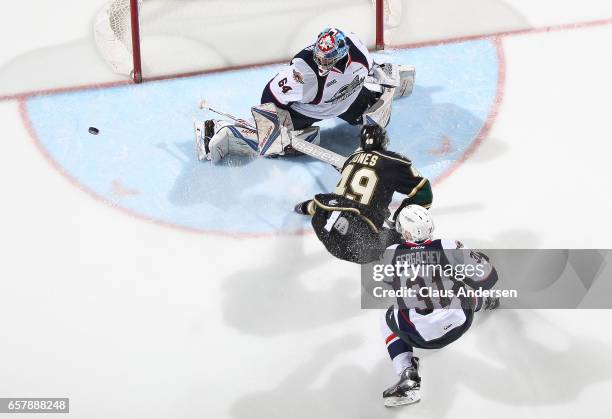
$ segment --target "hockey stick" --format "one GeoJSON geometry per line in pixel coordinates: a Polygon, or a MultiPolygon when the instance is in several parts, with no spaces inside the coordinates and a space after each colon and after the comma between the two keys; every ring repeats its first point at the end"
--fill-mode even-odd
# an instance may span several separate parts
{"type": "MultiPolygon", "coordinates": [[[[341,170],[346,160],[346,157],[319,146],[298,138],[291,138],[291,144],[294,149],[302,153],[329,164],[341,170]]],[[[201,100],[199,103],[199,109],[207,110],[230,119],[252,130],[257,131],[256,127],[247,121],[225,112],[216,109],[205,100],[201,100]]]]}
{"type": "Polygon", "coordinates": [[[298,138],[291,138],[291,145],[295,150],[331,165],[340,170],[342,169],[346,161],[346,157],[338,154],[325,148],[298,138]]]}
{"type": "Polygon", "coordinates": [[[207,110],[217,114],[221,116],[224,116],[234,121],[247,128],[257,131],[256,127],[252,124],[245,120],[237,117],[231,114],[220,111],[210,106],[206,100],[201,100],[199,103],[199,108],[203,110],[207,110]]]}

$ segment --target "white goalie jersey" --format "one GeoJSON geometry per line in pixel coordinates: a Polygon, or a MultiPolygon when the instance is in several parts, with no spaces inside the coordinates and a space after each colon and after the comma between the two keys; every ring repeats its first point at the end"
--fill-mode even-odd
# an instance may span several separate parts
{"type": "Polygon", "coordinates": [[[309,46],[296,55],[288,66],[282,69],[266,86],[261,103],[272,102],[281,108],[290,108],[301,114],[314,119],[327,119],[339,116],[345,112],[356,99],[373,65],[373,60],[363,43],[351,32],[347,37],[349,48],[348,56],[336,64],[328,74],[321,76],[313,56],[313,45],[309,46]]]}
{"type": "MultiPolygon", "coordinates": [[[[411,94],[414,83],[415,70],[413,66],[404,66],[387,63],[375,63],[364,45],[354,34],[345,35],[344,56],[331,68],[320,69],[314,58],[314,45],[305,48],[293,58],[290,64],[286,66],[267,83],[262,93],[261,104],[251,107],[254,124],[239,120],[237,125],[230,121],[211,120],[193,123],[199,160],[217,162],[228,155],[265,156],[294,154],[300,140],[316,145],[320,139],[318,127],[311,127],[316,121],[338,117],[352,124],[376,124],[386,127],[390,120],[393,99],[411,94]]],[[[309,147],[304,146],[299,151],[308,154],[309,147]]],[[[314,156],[319,158],[321,150],[314,156]]]]}

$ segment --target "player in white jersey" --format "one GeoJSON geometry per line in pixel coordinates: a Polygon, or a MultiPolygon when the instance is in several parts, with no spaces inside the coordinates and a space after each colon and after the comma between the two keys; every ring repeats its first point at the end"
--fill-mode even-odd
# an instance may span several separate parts
{"type": "Polygon", "coordinates": [[[364,87],[365,81],[373,67],[373,60],[366,48],[354,33],[345,34],[338,29],[326,29],[318,37],[316,43],[304,49],[293,58],[289,66],[282,69],[266,86],[262,95],[261,103],[273,103],[279,108],[288,110],[295,129],[303,129],[321,120],[338,117],[353,125],[362,124],[362,114],[377,101],[378,94],[364,87]]]}
{"type": "Polygon", "coordinates": [[[461,337],[471,326],[474,313],[480,309],[491,310],[499,305],[498,298],[475,298],[461,295],[468,289],[477,290],[487,290],[493,287],[497,281],[497,273],[484,254],[463,248],[462,242],[445,240],[432,240],[434,225],[429,211],[416,205],[410,205],[401,210],[396,221],[396,228],[403,238],[405,243],[388,247],[385,263],[394,265],[400,261],[422,267],[418,274],[395,275],[392,282],[394,290],[415,289],[415,294],[397,298],[397,306],[389,308],[381,318],[381,330],[395,370],[400,377],[398,382],[383,392],[384,406],[396,406],[418,402],[420,398],[419,358],[413,356],[413,348],[436,349],[444,347],[461,337]],[[440,274],[441,270],[435,270],[432,266],[444,267],[447,272],[456,272],[448,278],[440,274]],[[467,266],[471,266],[472,276],[465,275],[467,266]],[[463,272],[460,279],[458,272],[463,272]]]}
{"type": "Polygon", "coordinates": [[[305,48],[294,57],[289,64],[267,83],[261,96],[261,105],[251,108],[256,126],[217,120],[209,120],[195,126],[199,160],[218,161],[228,154],[255,155],[284,155],[291,151],[291,137],[295,135],[314,143],[319,142],[319,130],[311,125],[322,120],[338,117],[352,125],[375,124],[385,127],[389,123],[393,98],[410,95],[414,81],[414,68],[389,64],[376,64],[367,49],[354,33],[345,34],[337,28],[326,28],[319,34],[315,43],[305,48]]]}

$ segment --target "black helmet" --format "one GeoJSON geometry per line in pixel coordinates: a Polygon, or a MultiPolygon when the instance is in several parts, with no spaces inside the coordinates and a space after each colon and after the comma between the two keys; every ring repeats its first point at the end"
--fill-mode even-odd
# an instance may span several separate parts
{"type": "Polygon", "coordinates": [[[361,149],[365,151],[369,151],[382,149],[386,149],[388,142],[388,137],[385,129],[379,125],[364,125],[361,131],[360,137],[361,137],[360,143],[361,145],[361,149]]]}

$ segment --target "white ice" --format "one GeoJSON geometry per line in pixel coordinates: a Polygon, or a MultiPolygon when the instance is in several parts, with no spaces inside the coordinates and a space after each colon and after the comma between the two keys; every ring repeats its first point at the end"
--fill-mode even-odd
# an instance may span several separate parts
{"type": "MultiPolygon", "coordinates": [[[[359,267],[331,259],[313,235],[238,239],[184,232],[139,221],[95,200],[66,180],[38,150],[20,116],[19,100],[0,101],[0,124],[3,134],[0,161],[0,397],[70,397],[73,418],[377,418],[409,415],[415,418],[565,418],[606,416],[612,378],[610,312],[604,310],[500,311],[478,322],[468,334],[451,347],[423,355],[423,401],[418,405],[389,411],[382,406],[381,391],[395,379],[377,328],[376,313],[359,309],[359,267]]],[[[471,158],[435,189],[436,203],[433,212],[439,234],[478,246],[554,248],[611,248],[608,160],[612,150],[609,117],[612,23],[501,37],[507,63],[503,103],[489,135],[471,158]]],[[[40,0],[6,5],[0,21],[0,95],[117,79],[100,62],[91,37],[91,21],[103,1],[40,0]],[[61,62],[45,63],[44,57],[62,58],[61,62]]],[[[612,18],[609,1],[516,1],[464,1],[465,9],[444,1],[409,2],[412,17],[423,12],[419,33],[406,42],[612,18]],[[473,18],[466,25],[442,24],[459,16],[447,13],[451,7],[473,18]]],[[[600,283],[594,294],[610,293],[610,284],[600,283]]],[[[603,277],[609,279],[612,266],[606,265],[603,277]]],[[[248,36],[235,29],[226,36],[248,36]]]]}

